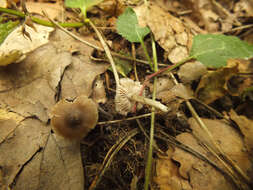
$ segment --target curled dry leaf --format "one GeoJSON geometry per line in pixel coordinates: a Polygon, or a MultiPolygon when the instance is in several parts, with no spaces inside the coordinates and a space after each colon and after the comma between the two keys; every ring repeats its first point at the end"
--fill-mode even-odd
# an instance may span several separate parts
{"type": "Polygon", "coordinates": [[[95,102],[94,102],[86,96],[80,96],[76,98],[74,102],[69,102],[65,100],[62,100],[55,105],[52,110],[52,127],[55,133],[68,139],[75,140],[80,140],[85,137],[88,133],[88,132],[94,128],[96,124],[98,119],[98,115],[97,106],[95,102]]]}
{"type": "MultiPolygon", "coordinates": [[[[116,111],[123,115],[127,115],[128,113],[132,111],[134,104],[135,106],[135,101],[130,100],[128,97],[130,97],[134,95],[138,95],[140,93],[142,86],[139,81],[134,81],[128,78],[123,78],[121,79],[120,80],[120,86],[118,86],[116,90],[115,103],[115,107],[116,111]]],[[[141,109],[142,108],[142,104],[137,103],[137,109],[141,109]]]]}
{"type": "Polygon", "coordinates": [[[227,83],[229,79],[233,76],[238,73],[239,69],[238,68],[238,64],[234,62],[234,63],[227,66],[219,69],[215,71],[211,71],[202,77],[195,93],[196,97],[207,104],[211,103],[219,98],[223,97],[226,93],[228,93],[227,83]]]}

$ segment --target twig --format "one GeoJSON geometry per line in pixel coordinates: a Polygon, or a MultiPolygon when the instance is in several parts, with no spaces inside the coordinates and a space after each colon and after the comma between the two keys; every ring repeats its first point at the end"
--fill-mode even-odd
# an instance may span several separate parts
{"type": "Polygon", "coordinates": [[[104,125],[117,123],[125,121],[135,120],[138,119],[151,116],[151,113],[147,113],[147,114],[140,115],[138,116],[130,117],[125,119],[115,120],[110,121],[98,122],[97,125],[104,125]]]}
{"type": "Polygon", "coordinates": [[[120,84],[119,79],[119,75],[118,75],[116,67],[110,51],[108,46],[104,40],[101,34],[93,23],[89,18],[88,21],[88,22],[93,29],[96,33],[102,45],[109,60],[112,67],[113,72],[116,84],[116,89],[120,84]]]}

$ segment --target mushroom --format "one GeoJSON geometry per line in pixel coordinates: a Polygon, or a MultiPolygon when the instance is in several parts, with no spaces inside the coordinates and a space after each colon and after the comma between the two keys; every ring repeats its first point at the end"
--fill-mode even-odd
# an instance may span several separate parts
{"type": "Polygon", "coordinates": [[[95,127],[96,124],[98,119],[98,115],[97,106],[95,102],[94,102],[86,96],[83,95],[78,97],[73,101],[75,102],[71,102],[64,100],[59,101],[53,108],[52,111],[52,117],[51,121],[53,130],[56,134],[62,136],[67,139],[74,140],[80,140],[86,136],[89,132],[91,130],[95,127]]]}

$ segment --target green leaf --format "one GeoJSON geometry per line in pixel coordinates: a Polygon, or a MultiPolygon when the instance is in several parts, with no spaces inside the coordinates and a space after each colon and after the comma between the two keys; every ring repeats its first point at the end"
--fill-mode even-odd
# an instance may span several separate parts
{"type": "Polygon", "coordinates": [[[123,14],[118,17],[116,24],[117,29],[118,33],[129,41],[132,42],[141,42],[143,39],[150,31],[148,27],[140,27],[138,24],[138,22],[136,14],[132,8],[128,7],[129,8],[126,8],[123,14]]]}
{"type": "Polygon", "coordinates": [[[240,58],[245,59],[252,58],[253,56],[253,45],[248,44],[248,43],[243,41],[236,37],[232,36],[228,36],[217,34],[199,34],[201,35],[196,35],[194,38],[193,43],[190,54],[191,57],[195,58],[203,64],[207,66],[208,67],[218,68],[226,65],[227,60],[233,58],[240,58]]]}
{"type": "Polygon", "coordinates": [[[83,14],[86,16],[86,10],[87,10],[93,6],[98,4],[104,0],[65,0],[65,5],[66,7],[75,8],[80,8],[83,14]]]}
{"type": "Polygon", "coordinates": [[[9,21],[9,22],[1,24],[0,25],[0,44],[3,43],[3,42],[5,39],[13,30],[19,23],[18,21],[12,22],[14,21],[9,21]]]}

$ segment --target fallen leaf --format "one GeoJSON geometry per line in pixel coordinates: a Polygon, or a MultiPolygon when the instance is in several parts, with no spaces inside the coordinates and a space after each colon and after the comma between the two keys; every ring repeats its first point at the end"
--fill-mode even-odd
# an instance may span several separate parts
{"type": "Polygon", "coordinates": [[[238,65],[234,63],[234,64],[219,69],[215,71],[211,71],[205,75],[203,75],[197,88],[195,94],[196,97],[207,104],[211,103],[217,99],[222,97],[227,93],[228,93],[226,84],[229,79],[234,75],[238,73],[238,65]]]}
{"type": "MultiPolygon", "coordinates": [[[[236,189],[231,182],[226,179],[223,175],[211,166],[198,158],[177,148],[172,158],[180,163],[180,167],[179,171],[182,176],[187,179],[190,179],[191,186],[195,189],[207,190],[218,189],[236,189]]],[[[213,136],[215,141],[219,144],[226,155],[230,156],[242,170],[252,177],[252,164],[249,156],[243,149],[243,143],[241,138],[237,131],[228,125],[224,122],[218,120],[202,119],[203,121],[213,136]]],[[[206,134],[199,126],[194,118],[189,119],[189,123],[193,132],[194,136],[189,133],[183,133],[177,136],[177,140],[195,150],[199,152],[207,157],[217,164],[220,168],[225,169],[213,156],[202,147],[194,137],[198,137],[201,142],[205,142],[210,145],[211,143],[206,134]]]]}
{"type": "Polygon", "coordinates": [[[229,93],[233,96],[238,96],[242,95],[245,91],[247,89],[253,86],[253,78],[251,75],[245,76],[242,75],[242,73],[249,73],[253,72],[253,62],[252,64],[250,60],[235,59],[233,60],[228,60],[228,63],[229,65],[236,64],[238,65],[239,72],[238,74],[231,77],[228,81],[226,85],[229,93]]]}
{"type": "Polygon", "coordinates": [[[193,94],[192,90],[188,88],[181,83],[180,83],[176,85],[170,90],[172,94],[173,93],[176,96],[181,98],[185,100],[188,100],[193,98],[193,94]]]}
{"type": "Polygon", "coordinates": [[[8,54],[10,51],[15,50],[21,51],[24,54],[30,52],[43,45],[47,43],[48,43],[48,41],[49,33],[54,30],[54,29],[50,27],[46,27],[38,24],[33,24],[38,32],[34,31],[31,27],[26,27],[26,32],[28,32],[31,37],[31,40],[27,38],[25,38],[22,34],[22,26],[20,26],[14,29],[8,36],[1,45],[0,48],[0,52],[5,53],[3,54],[8,54]]]}
{"type": "Polygon", "coordinates": [[[197,80],[203,75],[207,73],[207,68],[201,63],[197,61],[193,62],[188,62],[183,65],[179,68],[178,74],[180,79],[181,79],[183,83],[190,83],[196,80],[197,80]]]}
{"type": "Polygon", "coordinates": [[[242,115],[237,115],[237,113],[233,110],[231,110],[229,114],[231,119],[239,126],[240,130],[242,133],[244,137],[244,142],[248,152],[251,156],[252,159],[253,153],[253,121],[242,115]]]}
{"type": "Polygon", "coordinates": [[[66,52],[60,52],[59,54],[52,44],[48,44],[41,47],[30,53],[25,60],[18,64],[12,64],[2,68],[0,68],[0,99],[2,102],[3,107],[8,106],[11,110],[24,116],[25,117],[35,115],[41,119],[41,120],[46,122],[48,118],[49,109],[55,104],[55,95],[57,92],[57,87],[59,84],[62,75],[66,67],[71,64],[71,55],[66,52]]]}
{"type": "MultiPolygon", "coordinates": [[[[0,160],[0,164],[3,169],[3,178],[4,184],[7,187],[13,188],[16,180],[20,175],[20,173],[29,162],[41,151],[41,147],[45,146],[50,129],[40,122],[40,121],[32,119],[25,119],[22,123],[18,125],[12,120],[8,120],[1,123],[1,128],[8,128],[12,132],[6,135],[1,143],[0,152],[1,155],[0,160]]],[[[36,170],[28,175],[26,181],[22,181],[28,183],[34,180],[31,180],[31,174],[35,174],[36,170]]],[[[37,178],[40,176],[38,174],[37,178]]]]}
{"type": "Polygon", "coordinates": [[[171,158],[173,153],[173,149],[171,148],[170,148],[166,151],[167,155],[168,156],[158,156],[155,163],[156,163],[156,176],[153,178],[155,183],[158,185],[161,190],[182,190],[180,189],[188,190],[192,190],[192,188],[187,180],[186,180],[179,175],[178,171],[178,167],[173,161],[171,158]]]}
{"type": "Polygon", "coordinates": [[[100,64],[92,63],[87,55],[84,56],[80,55],[81,56],[73,57],[73,61],[71,66],[67,68],[62,79],[61,84],[61,98],[73,100],[76,97],[81,94],[88,96],[90,96],[92,92],[92,88],[93,82],[97,76],[105,72],[109,66],[109,64],[100,64]]]}
{"type": "Polygon", "coordinates": [[[145,5],[140,6],[135,9],[136,14],[137,14],[140,25],[147,25],[150,29],[154,35],[156,42],[165,50],[168,55],[168,59],[173,63],[179,62],[188,57],[192,42],[192,38],[193,36],[188,28],[183,24],[181,20],[166,12],[158,6],[154,4],[150,3],[150,5],[147,10],[145,5]],[[148,10],[148,14],[146,14],[148,10]]]}
{"type": "Polygon", "coordinates": [[[42,11],[46,12],[49,17],[49,18],[53,19],[60,18],[60,17],[63,12],[62,4],[61,2],[51,3],[41,2],[37,2],[27,1],[26,3],[26,7],[29,13],[34,14],[34,13],[37,14],[43,15],[43,13],[42,11]]]}

